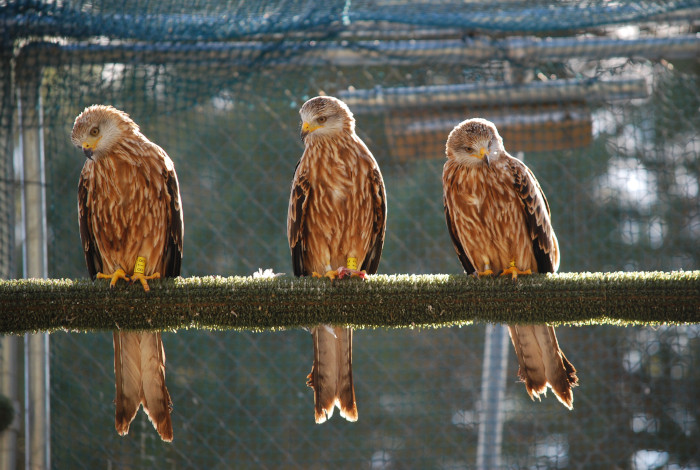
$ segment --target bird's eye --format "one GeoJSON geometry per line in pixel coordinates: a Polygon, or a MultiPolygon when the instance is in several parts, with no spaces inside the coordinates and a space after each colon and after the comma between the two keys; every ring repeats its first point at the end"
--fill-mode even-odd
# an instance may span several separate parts
{"type": "Polygon", "coordinates": [[[93,137],[98,135],[99,133],[99,128],[97,127],[93,127],[90,131],[90,135],[93,136],[93,137]]]}
{"type": "Polygon", "coordinates": [[[322,124],[326,122],[327,121],[327,117],[323,116],[322,116],[317,119],[318,123],[322,124]]]}
{"type": "Polygon", "coordinates": [[[474,151],[474,150],[471,146],[467,146],[466,149],[467,153],[473,153],[474,151]]]}

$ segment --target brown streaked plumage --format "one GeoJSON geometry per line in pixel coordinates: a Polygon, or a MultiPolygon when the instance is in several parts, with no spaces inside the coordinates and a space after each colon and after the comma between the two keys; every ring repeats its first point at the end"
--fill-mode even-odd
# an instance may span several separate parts
{"type": "MultiPolygon", "coordinates": [[[[557,239],[551,225],[549,206],[542,190],[533,173],[522,162],[507,154],[494,123],[478,118],[464,121],[455,127],[449,135],[446,146],[447,161],[444,166],[443,175],[444,203],[447,226],[459,258],[466,272],[480,274],[503,273],[512,274],[514,278],[528,270],[535,272],[556,272],[559,265],[559,249],[557,239]]],[[[519,362],[519,374],[533,400],[546,392],[548,386],[552,388],[559,401],[571,410],[573,403],[572,387],[578,383],[575,369],[560,350],[553,327],[545,325],[509,325],[509,331],[519,362]]]]}
{"type": "MultiPolygon", "coordinates": [[[[71,137],[73,144],[82,149],[87,158],[80,176],[78,192],[78,206],[80,233],[88,271],[92,279],[110,278],[112,287],[120,278],[130,281],[140,280],[145,290],[149,290],[147,280],[157,276],[174,277],[180,274],[184,225],[178,182],[173,163],[165,152],[141,133],[137,124],[125,113],[110,106],[94,105],[87,108],[76,118],[71,137]],[[133,271],[138,257],[145,257],[146,265],[142,277],[133,271]]],[[[115,426],[120,436],[128,433],[130,424],[141,404],[163,441],[172,441],[173,435],[170,413],[172,405],[165,381],[165,356],[160,333],[114,331],[113,337],[115,354],[116,403],[115,426]]]]}
{"type": "MultiPolygon", "coordinates": [[[[345,267],[349,258],[356,258],[358,268],[371,274],[376,273],[382,252],[386,222],[386,196],[382,177],[376,161],[364,143],[355,133],[355,119],[345,103],[333,97],[315,97],[306,102],[300,112],[305,150],[296,168],[291,190],[287,224],[294,274],[298,276],[308,276],[315,272],[322,273],[345,267]]],[[[352,329],[322,325],[312,328],[314,360],[307,384],[314,389],[315,419],[317,423],[322,423],[332,416],[335,405],[339,408],[341,415],[350,421],[356,421],[358,416],[354,391],[352,371],[352,329]]]]}

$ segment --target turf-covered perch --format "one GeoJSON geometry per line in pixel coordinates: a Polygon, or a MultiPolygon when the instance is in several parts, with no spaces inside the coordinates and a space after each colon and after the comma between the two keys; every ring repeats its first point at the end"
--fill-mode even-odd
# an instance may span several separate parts
{"type": "Polygon", "coordinates": [[[331,282],[327,279],[296,278],[210,277],[180,278],[151,282],[151,293],[145,293],[140,286],[121,283],[112,290],[103,282],[64,279],[0,281],[0,334],[63,330],[88,331],[123,329],[171,330],[185,328],[230,329],[255,331],[302,327],[322,323],[351,325],[356,328],[392,327],[439,327],[480,322],[506,323],[597,324],[669,324],[700,323],[700,271],[687,272],[575,273],[522,276],[515,282],[507,278],[476,278],[464,275],[375,275],[363,282],[356,279],[331,282]]]}

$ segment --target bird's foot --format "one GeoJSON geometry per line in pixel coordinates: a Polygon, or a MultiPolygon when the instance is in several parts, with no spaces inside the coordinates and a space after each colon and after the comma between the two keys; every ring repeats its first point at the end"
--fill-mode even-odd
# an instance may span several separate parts
{"type": "Polygon", "coordinates": [[[357,258],[353,257],[348,257],[346,261],[346,267],[339,267],[337,270],[339,279],[342,279],[346,277],[356,277],[362,279],[366,279],[366,271],[362,270],[358,270],[358,262],[357,258]]]}
{"type": "Polygon", "coordinates": [[[493,271],[489,268],[488,268],[483,271],[481,271],[476,273],[478,277],[493,275],[493,271]]]}
{"type": "Polygon", "coordinates": [[[531,275],[532,271],[529,269],[523,271],[519,269],[515,266],[515,261],[511,261],[509,268],[505,269],[500,275],[502,276],[511,274],[513,280],[517,279],[518,275],[531,275]]]}
{"type": "Polygon", "coordinates": [[[336,270],[338,279],[342,279],[346,277],[357,277],[362,279],[366,279],[367,274],[365,270],[361,270],[353,269],[345,267],[340,267],[336,270]]]}
{"type": "Polygon", "coordinates": [[[357,258],[351,257],[347,258],[346,266],[341,266],[334,270],[330,270],[330,266],[326,266],[328,270],[322,275],[314,271],[311,276],[318,278],[326,277],[332,280],[339,279],[356,277],[364,280],[367,274],[365,270],[358,270],[358,263],[357,258]]]}
{"type": "Polygon", "coordinates": [[[147,282],[147,280],[157,279],[160,278],[160,273],[156,272],[156,273],[147,276],[142,273],[135,273],[129,278],[132,283],[139,281],[143,287],[145,292],[149,292],[150,288],[147,282]]]}
{"type": "Polygon", "coordinates": [[[324,274],[320,274],[314,271],[312,274],[312,277],[317,278],[328,278],[332,280],[338,279],[342,279],[348,277],[358,277],[362,279],[366,279],[366,271],[363,270],[361,271],[344,267],[342,266],[334,270],[327,270],[324,274]]]}
{"type": "Polygon", "coordinates": [[[312,277],[317,278],[322,278],[326,277],[332,280],[333,280],[339,277],[338,270],[329,270],[324,273],[325,274],[320,274],[316,271],[312,272],[312,277]]]}
{"type": "Polygon", "coordinates": [[[106,274],[99,272],[96,276],[97,279],[110,279],[110,287],[114,287],[119,279],[122,279],[128,282],[131,280],[126,274],[123,269],[119,268],[114,273],[110,274],[106,274]]]}

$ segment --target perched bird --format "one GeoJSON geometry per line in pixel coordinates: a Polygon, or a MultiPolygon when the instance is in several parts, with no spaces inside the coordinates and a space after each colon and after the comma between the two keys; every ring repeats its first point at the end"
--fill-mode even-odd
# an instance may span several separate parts
{"type": "MultiPolygon", "coordinates": [[[[386,198],[383,179],[376,161],[366,146],[355,132],[355,118],[345,103],[333,97],[323,96],[310,99],[300,109],[302,124],[301,137],[306,148],[297,165],[292,183],[287,223],[288,239],[291,251],[294,274],[298,276],[325,276],[332,279],[376,273],[383,248],[386,220],[386,198]]],[[[352,329],[325,325],[312,328],[314,351],[313,365],[306,384],[314,389],[315,417],[316,423],[322,423],[331,417],[336,405],[347,420],[356,421],[358,417],[352,374],[352,329]]]]}
{"type": "MultiPolygon", "coordinates": [[[[494,274],[517,276],[534,272],[556,272],[560,263],[558,242],[551,224],[549,206],[542,190],[534,175],[525,164],[509,155],[504,148],[502,139],[493,123],[477,118],[463,121],[452,130],[446,142],[446,161],[443,172],[444,207],[448,230],[461,263],[467,274],[489,275],[494,274]]],[[[543,325],[509,325],[510,336],[519,362],[519,374],[532,398],[539,398],[550,387],[563,405],[571,410],[573,405],[572,387],[578,384],[576,371],[559,347],[553,326],[543,325]]]]}
{"type": "MultiPolygon", "coordinates": [[[[160,277],[174,277],[180,274],[184,225],[178,181],[172,161],[163,149],[150,141],[141,133],[137,124],[125,113],[110,106],[94,105],[87,108],[76,118],[71,137],[72,143],[82,150],[86,158],[80,177],[78,191],[78,206],[80,233],[88,271],[92,279],[109,279],[112,287],[121,279],[130,282],[139,281],[145,290],[149,291],[148,280],[160,277]]],[[[115,426],[120,436],[128,433],[130,424],[141,404],[163,441],[171,441],[173,437],[170,413],[172,404],[165,382],[165,356],[160,333],[115,331],[113,335],[115,356],[116,402],[115,426]]]]}

